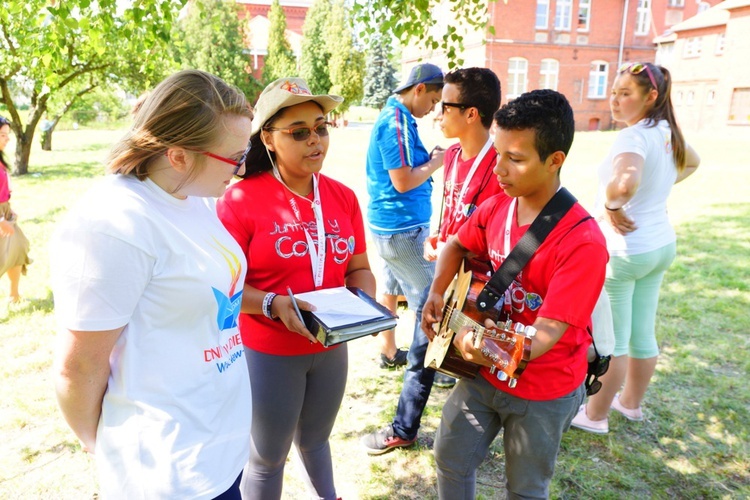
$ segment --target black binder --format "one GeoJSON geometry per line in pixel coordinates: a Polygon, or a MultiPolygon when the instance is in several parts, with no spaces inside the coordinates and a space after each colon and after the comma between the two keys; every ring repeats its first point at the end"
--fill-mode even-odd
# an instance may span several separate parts
{"type": "MultiPolygon", "coordinates": [[[[349,291],[363,303],[368,305],[380,313],[377,317],[364,320],[356,320],[333,326],[327,325],[324,318],[320,318],[327,311],[301,311],[306,327],[323,345],[330,346],[393,328],[397,325],[397,317],[362,290],[355,287],[346,287],[349,291]]],[[[296,298],[310,302],[315,303],[310,297],[317,292],[309,292],[305,294],[295,294],[296,298]]]]}

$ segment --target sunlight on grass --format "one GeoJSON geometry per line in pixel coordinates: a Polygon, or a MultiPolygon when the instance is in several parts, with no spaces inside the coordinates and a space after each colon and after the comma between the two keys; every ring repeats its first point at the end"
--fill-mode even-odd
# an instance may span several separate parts
{"type": "MultiPolygon", "coordinates": [[[[750,185],[750,162],[743,139],[705,134],[690,139],[704,161],[694,177],[675,187],[668,207],[678,235],[678,257],[664,279],[656,335],[662,351],[654,380],[644,402],[645,422],[631,422],[616,414],[609,417],[610,433],[602,437],[575,430],[564,435],[551,493],[553,498],[569,499],[588,498],[750,498],[750,388],[746,382],[750,367],[750,210],[746,186],[750,185]]],[[[48,241],[60,218],[102,176],[109,147],[122,135],[122,131],[56,131],[51,152],[42,152],[35,144],[28,177],[14,178],[13,204],[32,243],[33,264],[20,286],[29,303],[15,312],[6,309],[7,279],[0,280],[0,342],[4,354],[0,362],[0,498],[94,499],[97,491],[93,458],[83,452],[57,410],[50,371],[56,329],[49,286],[48,241]]],[[[338,494],[347,499],[437,498],[432,443],[447,390],[433,389],[416,447],[370,458],[359,446],[360,437],[390,421],[395,411],[404,370],[382,370],[377,366],[379,349],[376,338],[349,342],[350,364],[347,389],[331,440],[338,494]]],[[[562,174],[563,182],[584,206],[591,207],[596,187],[596,168],[615,138],[614,132],[578,133],[562,174]]],[[[366,211],[364,164],[369,128],[360,126],[333,130],[324,172],[352,187],[366,211]]],[[[504,496],[504,459],[502,443],[496,439],[478,472],[477,498],[496,499],[504,496]]],[[[298,470],[291,463],[285,473],[284,499],[296,499],[307,495],[298,470]]],[[[451,145],[428,121],[419,126],[426,145],[451,145]]],[[[411,339],[413,315],[400,313],[398,344],[407,348],[411,339]]],[[[435,173],[434,212],[438,212],[442,172],[435,173]]],[[[379,262],[372,256],[371,265],[378,275],[379,262]]]]}

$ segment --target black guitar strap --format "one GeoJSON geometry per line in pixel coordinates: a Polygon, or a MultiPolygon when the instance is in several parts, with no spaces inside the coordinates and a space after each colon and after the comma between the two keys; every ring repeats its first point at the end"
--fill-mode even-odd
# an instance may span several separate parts
{"type": "Polygon", "coordinates": [[[478,311],[485,311],[491,309],[498,302],[517,275],[521,272],[533,254],[555,226],[577,201],[575,197],[565,188],[560,188],[545,206],[532,223],[527,231],[513,248],[498,270],[493,275],[477,297],[476,303],[478,311]]]}

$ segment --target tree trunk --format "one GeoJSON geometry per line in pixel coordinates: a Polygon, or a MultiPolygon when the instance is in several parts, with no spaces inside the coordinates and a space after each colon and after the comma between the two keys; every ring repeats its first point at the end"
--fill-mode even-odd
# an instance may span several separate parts
{"type": "Polygon", "coordinates": [[[50,129],[42,130],[41,143],[42,150],[47,151],[52,151],[52,136],[53,128],[48,128],[50,129]]]}
{"type": "MultiPolygon", "coordinates": [[[[13,175],[26,175],[28,172],[28,167],[32,144],[31,137],[27,138],[25,134],[16,135],[16,140],[15,161],[13,175]]],[[[32,136],[33,138],[33,131],[32,136]]]]}

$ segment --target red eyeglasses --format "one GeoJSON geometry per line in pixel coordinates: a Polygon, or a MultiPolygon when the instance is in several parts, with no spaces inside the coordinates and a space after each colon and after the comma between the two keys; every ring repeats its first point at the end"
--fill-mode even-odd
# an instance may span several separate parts
{"type": "Polygon", "coordinates": [[[251,149],[251,144],[247,144],[249,145],[242,155],[239,160],[227,158],[225,157],[208,152],[203,151],[199,153],[215,159],[216,159],[225,163],[230,164],[234,166],[233,175],[237,175],[238,172],[242,166],[244,164],[251,149]]]}
{"type": "Polygon", "coordinates": [[[625,63],[618,69],[618,73],[623,73],[627,71],[631,74],[635,75],[639,74],[645,70],[654,89],[658,91],[658,87],[656,81],[652,72],[647,63],[633,62],[635,63],[625,63]]]}

